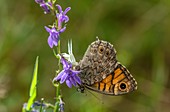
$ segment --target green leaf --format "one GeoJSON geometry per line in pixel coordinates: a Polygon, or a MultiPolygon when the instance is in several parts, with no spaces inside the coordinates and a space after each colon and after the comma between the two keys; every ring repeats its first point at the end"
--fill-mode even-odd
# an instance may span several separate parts
{"type": "Polygon", "coordinates": [[[34,68],[33,76],[31,85],[30,90],[29,97],[30,97],[27,104],[26,110],[29,111],[30,111],[31,107],[34,102],[34,100],[36,97],[37,92],[36,88],[37,84],[37,80],[38,66],[38,61],[39,57],[37,56],[34,68]]]}

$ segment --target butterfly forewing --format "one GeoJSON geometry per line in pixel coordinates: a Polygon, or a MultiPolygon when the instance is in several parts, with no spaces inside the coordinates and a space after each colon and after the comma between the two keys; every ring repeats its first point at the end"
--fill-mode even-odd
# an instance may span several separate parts
{"type": "Polygon", "coordinates": [[[89,46],[83,58],[79,63],[80,70],[83,72],[80,75],[81,78],[83,83],[87,83],[89,85],[93,84],[102,80],[107,77],[107,75],[114,71],[115,65],[116,61],[117,63],[116,56],[116,51],[111,44],[105,41],[99,40],[98,40],[89,45],[89,46]]]}

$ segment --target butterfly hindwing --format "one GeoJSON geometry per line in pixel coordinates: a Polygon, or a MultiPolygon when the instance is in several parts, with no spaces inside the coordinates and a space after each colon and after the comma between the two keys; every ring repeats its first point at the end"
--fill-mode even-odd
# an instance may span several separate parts
{"type": "Polygon", "coordinates": [[[119,95],[123,94],[128,93],[137,89],[137,83],[130,73],[129,72],[124,66],[119,63],[118,63],[117,67],[114,72],[113,72],[110,74],[104,79],[100,82],[97,82],[92,85],[88,86],[90,85],[85,85],[86,88],[87,86],[87,88],[98,92],[101,93],[108,95],[119,95]]]}

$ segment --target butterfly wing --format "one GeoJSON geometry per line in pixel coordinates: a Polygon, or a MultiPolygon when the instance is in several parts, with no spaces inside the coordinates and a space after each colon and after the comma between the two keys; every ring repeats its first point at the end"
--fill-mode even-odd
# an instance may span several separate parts
{"type": "Polygon", "coordinates": [[[79,69],[77,70],[81,70],[81,73],[79,75],[82,80],[82,82],[86,84],[91,85],[97,82],[99,82],[105,78],[111,73],[113,72],[115,68],[115,64],[117,63],[116,56],[116,51],[113,46],[113,45],[107,42],[108,41],[96,40],[89,46],[85,53],[83,58],[79,63],[79,69]]]}
{"type": "Polygon", "coordinates": [[[95,83],[91,85],[87,85],[86,83],[85,87],[91,90],[108,95],[119,95],[123,94],[128,93],[137,89],[137,83],[133,77],[130,73],[124,66],[119,63],[115,64],[117,65],[116,69],[106,77],[106,78],[99,82],[95,82],[95,83]]]}

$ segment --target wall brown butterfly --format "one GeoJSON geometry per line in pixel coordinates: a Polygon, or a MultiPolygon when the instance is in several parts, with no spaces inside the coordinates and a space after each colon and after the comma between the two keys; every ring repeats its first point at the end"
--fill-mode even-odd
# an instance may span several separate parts
{"type": "Polygon", "coordinates": [[[91,43],[85,53],[83,58],[76,67],[76,70],[80,70],[81,72],[79,75],[80,79],[81,77],[82,85],[79,85],[79,89],[82,93],[86,87],[87,88],[94,91],[108,95],[119,95],[123,94],[128,93],[137,89],[137,83],[133,77],[130,73],[126,68],[126,67],[121,64],[121,63],[117,61],[116,56],[116,51],[112,44],[109,43],[109,42],[97,39],[97,40],[91,43]]]}

